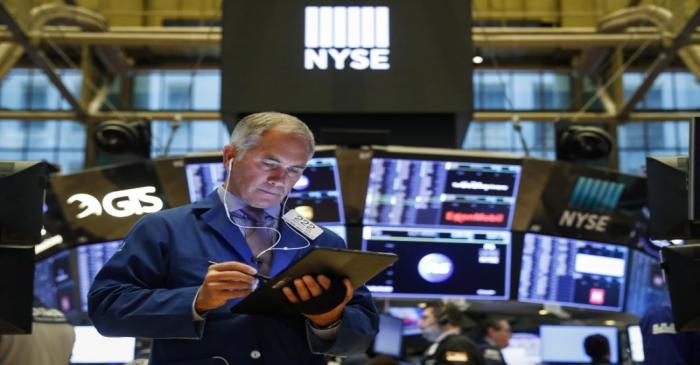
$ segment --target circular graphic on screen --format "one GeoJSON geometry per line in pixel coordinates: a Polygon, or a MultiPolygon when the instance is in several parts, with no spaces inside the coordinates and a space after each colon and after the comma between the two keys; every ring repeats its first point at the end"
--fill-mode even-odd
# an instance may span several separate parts
{"type": "Polygon", "coordinates": [[[454,266],[452,260],[448,257],[442,254],[436,253],[432,253],[423,257],[418,264],[418,274],[424,279],[432,283],[436,283],[444,281],[450,278],[454,271],[454,266]]]}
{"type": "Polygon", "coordinates": [[[304,175],[303,174],[293,187],[294,190],[303,190],[308,188],[310,184],[310,181],[308,177],[304,175]]]}

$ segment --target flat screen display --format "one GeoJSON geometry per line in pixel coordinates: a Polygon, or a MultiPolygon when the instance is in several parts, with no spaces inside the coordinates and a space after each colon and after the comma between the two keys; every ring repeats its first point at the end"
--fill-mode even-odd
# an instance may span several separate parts
{"type": "Polygon", "coordinates": [[[557,303],[566,306],[593,309],[616,311],[622,311],[626,282],[625,278],[628,255],[628,248],[623,246],[528,233],[524,237],[523,251],[518,293],[518,300],[526,302],[543,303],[557,303]]]}
{"type": "Polygon", "coordinates": [[[447,113],[462,112],[472,107],[471,2],[464,0],[423,1],[409,0],[382,0],[341,2],[325,0],[231,0],[223,2],[222,75],[222,110],[225,115],[270,110],[297,113],[447,113]]]}
{"type": "Polygon", "coordinates": [[[402,334],[406,336],[418,335],[422,334],[419,325],[419,324],[423,314],[423,309],[416,307],[389,307],[388,312],[391,316],[402,319],[402,334]]]}
{"type": "Polygon", "coordinates": [[[373,351],[378,354],[384,354],[396,357],[401,357],[402,341],[402,319],[382,314],[379,318],[379,330],[374,340],[373,351]]]}
{"type": "Polygon", "coordinates": [[[106,337],[99,334],[94,326],[74,326],[75,335],[76,335],[71,357],[70,361],[72,364],[83,363],[93,364],[96,363],[127,363],[133,361],[135,356],[135,338],[125,337],[106,337]]]}
{"type": "Polygon", "coordinates": [[[542,358],[542,362],[565,363],[590,363],[592,359],[585,353],[584,344],[585,338],[591,335],[600,334],[606,337],[609,343],[611,355],[610,362],[614,364],[618,363],[618,331],[616,327],[602,326],[578,326],[556,325],[541,325],[540,330],[542,358]]]}
{"type": "Polygon", "coordinates": [[[647,254],[640,251],[632,251],[631,256],[626,303],[626,312],[642,317],[648,308],[663,303],[669,303],[668,292],[663,276],[659,260],[647,254]]]}
{"type": "MultiPolygon", "coordinates": [[[[323,151],[316,154],[314,158],[309,161],[302,176],[292,189],[286,203],[286,208],[292,208],[296,210],[304,217],[328,228],[345,238],[345,218],[337,159],[333,155],[332,151],[323,151]]],[[[203,199],[224,182],[227,172],[223,165],[221,155],[205,157],[185,158],[185,169],[189,194],[191,202],[203,199]]]]}
{"type": "Polygon", "coordinates": [[[218,161],[204,162],[186,162],[185,167],[189,197],[191,202],[202,200],[224,182],[227,173],[219,156],[218,161]]]}
{"type": "Polygon", "coordinates": [[[630,348],[630,353],[632,361],[636,363],[643,363],[645,359],[644,352],[644,344],[641,330],[640,326],[637,325],[627,326],[627,331],[630,348]]]}
{"type": "Polygon", "coordinates": [[[376,157],[372,159],[364,213],[364,224],[424,227],[446,226],[453,227],[475,227],[509,229],[512,222],[521,170],[520,164],[473,161],[449,161],[453,157],[443,156],[436,159],[413,159],[406,157],[376,157]]]}
{"type": "Polygon", "coordinates": [[[501,350],[501,352],[507,365],[537,365],[541,363],[541,345],[539,335],[532,333],[512,333],[512,337],[509,342],[507,347],[501,350]]]}
{"type": "Polygon", "coordinates": [[[97,274],[105,264],[117,251],[123,241],[112,241],[110,242],[99,243],[88,245],[80,246],[76,248],[77,254],[77,267],[78,279],[80,290],[80,298],[82,311],[87,313],[88,307],[87,296],[90,288],[97,274]]]}
{"type": "Polygon", "coordinates": [[[384,271],[370,280],[367,285],[375,297],[432,298],[464,298],[498,300],[508,299],[509,293],[511,233],[509,231],[444,228],[431,228],[380,226],[364,226],[362,250],[389,252],[399,255],[400,259],[384,271]]]}
{"type": "Polygon", "coordinates": [[[41,302],[45,306],[59,310],[66,314],[79,311],[79,306],[76,295],[77,285],[71,269],[71,252],[63,250],[56,254],[37,262],[35,266],[34,287],[34,294],[41,302]]]}

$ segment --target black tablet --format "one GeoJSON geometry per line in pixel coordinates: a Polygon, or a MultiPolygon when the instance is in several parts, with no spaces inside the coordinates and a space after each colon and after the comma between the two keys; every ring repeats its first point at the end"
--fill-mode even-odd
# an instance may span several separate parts
{"type": "Polygon", "coordinates": [[[299,315],[298,311],[291,305],[282,292],[281,288],[290,285],[294,279],[306,275],[317,275],[322,274],[332,277],[346,277],[350,279],[353,288],[357,289],[396,261],[399,256],[389,253],[318,247],[310,251],[283,271],[265,283],[261,283],[255,291],[242,300],[230,310],[234,313],[241,313],[257,315],[269,315],[273,316],[288,315],[299,315]]]}

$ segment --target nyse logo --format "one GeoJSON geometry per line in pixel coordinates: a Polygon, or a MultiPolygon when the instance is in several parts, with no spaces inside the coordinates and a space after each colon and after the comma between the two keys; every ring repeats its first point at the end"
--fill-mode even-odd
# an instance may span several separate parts
{"type": "Polygon", "coordinates": [[[389,8],[385,6],[374,7],[366,6],[361,7],[355,6],[346,7],[342,6],[306,6],[305,11],[305,40],[304,67],[308,70],[316,69],[325,70],[331,67],[337,70],[342,70],[348,67],[357,70],[388,70],[390,66],[389,61],[390,46],[389,27],[389,8]]]}
{"type": "Polygon", "coordinates": [[[562,226],[599,232],[605,232],[610,219],[610,215],[596,214],[576,211],[564,210],[560,218],[559,225],[562,226]]]}
{"type": "Polygon", "coordinates": [[[103,211],[111,216],[119,218],[156,212],[163,208],[163,201],[156,196],[148,195],[156,192],[156,188],[152,186],[142,187],[111,192],[105,195],[101,202],[92,195],[81,193],[73,195],[66,200],[68,204],[79,202],[79,208],[83,210],[75,216],[78,219],[82,219],[92,215],[101,216],[103,211]]]}

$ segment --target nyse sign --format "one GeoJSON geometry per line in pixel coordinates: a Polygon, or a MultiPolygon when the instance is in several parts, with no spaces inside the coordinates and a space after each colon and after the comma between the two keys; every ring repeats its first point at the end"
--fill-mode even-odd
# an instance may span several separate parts
{"type": "Polygon", "coordinates": [[[390,69],[389,56],[390,52],[389,47],[390,43],[389,8],[385,6],[375,7],[365,6],[361,7],[357,6],[346,7],[342,6],[307,6],[305,10],[305,38],[304,67],[308,70],[316,69],[325,70],[330,66],[340,71],[348,67],[357,70],[386,70],[390,69]]]}
{"type": "Polygon", "coordinates": [[[75,216],[78,219],[82,219],[92,215],[101,216],[103,212],[113,217],[120,218],[156,212],[162,209],[164,205],[161,199],[156,196],[150,195],[156,192],[156,188],[152,186],[141,187],[116,191],[108,193],[103,197],[101,202],[95,197],[89,194],[81,193],[73,195],[67,199],[68,205],[79,201],[79,208],[83,210],[75,216]]]}
{"type": "Polygon", "coordinates": [[[559,221],[559,226],[581,229],[598,232],[606,232],[608,224],[611,218],[609,215],[588,213],[584,212],[569,210],[564,210],[559,221]]]}

